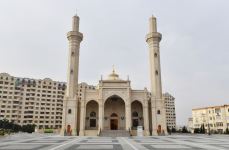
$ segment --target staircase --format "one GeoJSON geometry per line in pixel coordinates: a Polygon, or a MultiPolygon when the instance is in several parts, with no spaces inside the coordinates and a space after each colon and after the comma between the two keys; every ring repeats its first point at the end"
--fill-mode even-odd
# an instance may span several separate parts
{"type": "Polygon", "coordinates": [[[129,137],[130,135],[130,133],[128,131],[124,130],[104,130],[102,131],[101,131],[99,136],[104,137],[129,137]]]}

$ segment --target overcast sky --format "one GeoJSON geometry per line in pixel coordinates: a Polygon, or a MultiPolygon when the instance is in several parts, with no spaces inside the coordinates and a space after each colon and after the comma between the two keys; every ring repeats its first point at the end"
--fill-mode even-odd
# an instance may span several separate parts
{"type": "Polygon", "coordinates": [[[188,117],[191,117],[191,109],[205,106],[229,104],[229,8],[229,0],[160,0],[67,0],[0,0],[0,72],[6,72],[14,76],[34,78],[44,78],[48,77],[58,81],[66,81],[68,45],[66,34],[71,28],[71,20],[77,9],[77,13],[80,17],[80,31],[84,34],[84,38],[81,44],[80,55],[80,67],[79,80],[96,85],[102,74],[104,78],[111,72],[113,63],[117,71],[124,80],[129,74],[132,86],[135,89],[150,88],[149,67],[149,53],[145,37],[148,31],[148,19],[152,14],[157,17],[158,25],[158,31],[162,33],[163,38],[160,44],[163,91],[172,94],[176,99],[177,124],[186,124],[188,117]]]}

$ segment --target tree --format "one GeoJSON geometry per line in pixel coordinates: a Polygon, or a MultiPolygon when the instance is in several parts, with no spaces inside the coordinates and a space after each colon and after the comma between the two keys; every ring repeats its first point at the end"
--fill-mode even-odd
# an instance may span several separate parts
{"type": "Polygon", "coordinates": [[[227,126],[225,133],[225,134],[229,134],[229,128],[227,126]]]}
{"type": "Polygon", "coordinates": [[[197,134],[201,133],[200,129],[202,128],[195,128],[194,131],[194,133],[199,133],[197,134]]]}
{"type": "Polygon", "coordinates": [[[37,125],[33,124],[29,124],[25,125],[22,126],[17,124],[13,122],[10,122],[6,119],[2,119],[4,120],[0,120],[0,126],[1,134],[7,133],[10,134],[12,132],[17,132],[21,131],[31,133],[35,131],[35,126],[37,125]]]}
{"type": "Polygon", "coordinates": [[[170,135],[172,131],[171,130],[168,125],[167,127],[167,131],[170,135]]]}
{"type": "Polygon", "coordinates": [[[202,131],[203,129],[203,134],[207,133],[206,132],[204,123],[203,126],[202,124],[203,128],[202,131]]]}
{"type": "Polygon", "coordinates": [[[174,128],[172,128],[172,133],[176,133],[176,129],[174,128]]]}
{"type": "Polygon", "coordinates": [[[22,127],[22,131],[25,132],[31,133],[35,131],[36,124],[35,126],[35,124],[26,124],[28,125],[23,125],[22,127]]]}
{"type": "Polygon", "coordinates": [[[201,124],[200,131],[200,133],[205,134],[205,129],[204,124],[201,124]]]}
{"type": "Polygon", "coordinates": [[[188,133],[188,131],[186,127],[187,126],[183,126],[182,131],[182,133],[188,133]]]}

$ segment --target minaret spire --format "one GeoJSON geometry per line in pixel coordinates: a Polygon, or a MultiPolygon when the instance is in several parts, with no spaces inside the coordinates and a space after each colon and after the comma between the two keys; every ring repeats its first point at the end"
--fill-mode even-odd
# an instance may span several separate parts
{"type": "Polygon", "coordinates": [[[72,17],[72,31],[79,31],[79,22],[80,18],[76,15],[72,17]]]}
{"type": "Polygon", "coordinates": [[[157,32],[157,27],[156,16],[155,18],[152,14],[152,17],[149,18],[149,31],[150,33],[155,32],[157,32]]]}
{"type": "Polygon", "coordinates": [[[162,97],[162,90],[161,75],[160,56],[160,47],[159,45],[162,37],[161,33],[157,32],[157,24],[156,17],[152,16],[149,19],[149,32],[146,36],[146,43],[147,41],[149,47],[150,63],[150,69],[151,89],[151,100],[152,120],[152,128],[153,135],[159,135],[164,133],[167,134],[166,116],[165,111],[164,101],[162,97]]]}
{"type": "Polygon", "coordinates": [[[78,98],[77,94],[78,84],[79,64],[79,58],[80,44],[83,39],[83,34],[79,32],[79,22],[80,18],[76,15],[72,17],[72,31],[67,32],[67,38],[69,42],[69,53],[68,60],[67,81],[67,87],[65,96],[63,104],[63,110],[62,125],[62,129],[61,133],[67,132],[67,135],[76,135],[77,127],[77,118],[78,98]]]}

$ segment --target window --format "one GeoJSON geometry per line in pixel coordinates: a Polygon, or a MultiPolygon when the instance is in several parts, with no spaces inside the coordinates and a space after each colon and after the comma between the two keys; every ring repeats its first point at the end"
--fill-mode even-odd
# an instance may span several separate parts
{"type": "Polygon", "coordinates": [[[111,117],[117,117],[119,116],[115,113],[113,113],[112,112],[111,117]]]}
{"type": "Polygon", "coordinates": [[[154,53],[154,57],[157,57],[157,53],[154,53]]]}
{"type": "Polygon", "coordinates": [[[158,71],[156,69],[155,74],[158,75],[158,71]]]}
{"type": "Polygon", "coordinates": [[[90,115],[90,117],[96,117],[96,113],[95,112],[91,112],[90,115]]]}
{"type": "Polygon", "coordinates": [[[96,119],[90,119],[90,127],[96,127],[96,119]]]}
{"type": "Polygon", "coordinates": [[[68,109],[68,114],[71,114],[71,109],[68,109]]]}
{"type": "Polygon", "coordinates": [[[134,117],[138,117],[138,113],[136,111],[132,113],[133,118],[134,117]]]}
{"type": "Polygon", "coordinates": [[[160,110],[159,111],[158,109],[157,114],[160,114],[160,110]]]}
{"type": "Polygon", "coordinates": [[[139,123],[138,120],[139,119],[133,119],[133,127],[137,127],[139,123]]]}

